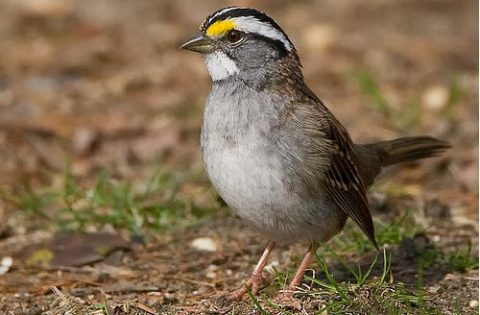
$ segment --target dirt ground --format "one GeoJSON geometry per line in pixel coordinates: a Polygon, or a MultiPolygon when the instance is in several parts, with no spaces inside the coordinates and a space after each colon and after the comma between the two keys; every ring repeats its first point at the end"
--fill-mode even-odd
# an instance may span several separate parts
{"type": "MultiPolygon", "coordinates": [[[[267,240],[252,231],[230,213],[212,189],[202,170],[198,140],[204,101],[211,85],[201,57],[178,50],[179,45],[196,32],[201,21],[216,9],[230,5],[252,6],[267,12],[284,28],[299,52],[307,82],[359,142],[425,133],[449,141],[454,147],[439,158],[387,169],[369,195],[373,214],[396,233],[383,233],[392,262],[380,299],[374,285],[383,272],[381,262],[373,267],[371,283],[351,289],[356,280],[339,262],[329,256],[329,270],[349,293],[345,298],[336,298],[337,294],[300,296],[304,314],[478,314],[478,77],[478,2],[465,0],[268,1],[207,1],[21,0],[0,2],[0,271],[0,314],[290,314],[298,311],[278,309],[270,304],[287,273],[293,272],[305,249],[302,243],[275,251],[266,278],[274,284],[267,286],[258,300],[249,298],[234,304],[225,301],[225,294],[240,286],[261,254],[267,240]],[[104,175],[114,182],[90,209],[86,204],[93,187],[98,187],[104,175]],[[58,240],[57,250],[75,249],[61,260],[55,251],[53,263],[39,248],[54,248],[58,240]],[[155,174],[162,174],[154,193],[142,194],[155,174]],[[64,236],[70,232],[80,233],[79,240],[64,236]],[[115,239],[94,233],[115,233],[115,239]],[[399,220],[408,212],[408,220],[399,220]]],[[[350,225],[331,246],[345,262],[367,269],[376,254],[357,237],[349,238],[356,228],[350,225]],[[349,240],[358,249],[347,251],[340,240],[349,240]]],[[[313,268],[318,279],[326,279],[317,264],[313,268]]],[[[313,284],[312,291],[325,290],[313,284]]]]}

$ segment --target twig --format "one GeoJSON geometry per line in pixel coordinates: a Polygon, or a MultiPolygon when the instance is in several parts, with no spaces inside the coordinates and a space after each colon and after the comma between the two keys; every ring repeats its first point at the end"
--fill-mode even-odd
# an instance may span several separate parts
{"type": "Polygon", "coordinates": [[[137,308],[138,308],[149,313],[153,315],[157,315],[159,314],[154,311],[154,310],[150,308],[145,305],[141,304],[137,304],[137,308]]]}
{"type": "Polygon", "coordinates": [[[216,287],[216,282],[212,283],[200,281],[195,280],[181,277],[177,276],[164,276],[165,279],[170,280],[175,280],[184,282],[189,283],[200,285],[207,286],[214,288],[216,287]]]}

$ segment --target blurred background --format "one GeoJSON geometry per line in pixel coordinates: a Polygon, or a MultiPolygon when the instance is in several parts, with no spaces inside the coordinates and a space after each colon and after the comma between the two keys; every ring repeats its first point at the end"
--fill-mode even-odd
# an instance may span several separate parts
{"type": "MultiPolygon", "coordinates": [[[[156,248],[172,242],[186,248],[193,237],[179,237],[170,227],[182,229],[207,227],[207,235],[225,220],[241,226],[229,213],[211,188],[202,169],[199,142],[203,105],[210,88],[210,80],[200,56],[178,50],[180,44],[195,34],[204,18],[221,7],[232,5],[251,6],[268,12],[282,27],[296,46],[303,64],[306,81],[346,127],[357,142],[394,138],[403,135],[428,134],[451,142],[454,148],[440,158],[388,170],[388,179],[382,179],[372,192],[374,212],[386,208],[402,209],[406,202],[423,214],[429,225],[448,212],[448,226],[441,231],[451,246],[470,238],[476,247],[478,203],[478,2],[465,0],[412,0],[234,1],[4,0],[0,5],[0,248],[13,257],[22,246],[49,239],[60,231],[119,232],[126,240],[139,239],[156,248]]],[[[19,283],[0,275],[0,289],[10,293],[27,292],[32,283],[42,283],[43,289],[30,294],[41,296],[55,280],[19,283]]],[[[209,236],[228,248],[231,235],[218,230],[209,236]]],[[[6,274],[24,272],[21,266],[6,274]]]]}

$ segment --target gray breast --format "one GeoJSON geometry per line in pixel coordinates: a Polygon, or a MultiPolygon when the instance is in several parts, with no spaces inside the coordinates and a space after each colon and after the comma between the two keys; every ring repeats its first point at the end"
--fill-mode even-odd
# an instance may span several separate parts
{"type": "Polygon", "coordinates": [[[285,167],[284,155],[280,152],[272,129],[278,121],[280,109],[272,100],[268,93],[253,92],[247,87],[232,83],[222,83],[214,85],[207,101],[201,135],[202,152],[206,171],[214,187],[227,204],[244,220],[252,226],[278,242],[287,243],[300,238],[321,239],[329,238],[337,224],[338,218],[325,208],[325,203],[318,197],[306,199],[292,190],[291,183],[296,181],[285,167]]]}

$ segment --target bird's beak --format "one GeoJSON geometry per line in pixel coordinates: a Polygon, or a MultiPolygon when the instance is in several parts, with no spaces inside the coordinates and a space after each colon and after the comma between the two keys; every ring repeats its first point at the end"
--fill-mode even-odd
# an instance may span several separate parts
{"type": "Polygon", "coordinates": [[[211,39],[210,39],[206,36],[204,34],[200,33],[179,47],[182,49],[186,50],[203,54],[207,54],[213,52],[214,48],[211,39]]]}

